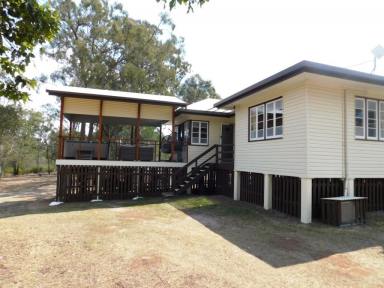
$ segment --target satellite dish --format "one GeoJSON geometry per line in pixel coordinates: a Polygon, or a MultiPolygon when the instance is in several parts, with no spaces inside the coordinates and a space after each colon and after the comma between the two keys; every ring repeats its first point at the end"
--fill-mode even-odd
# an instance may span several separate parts
{"type": "Polygon", "coordinates": [[[372,74],[376,69],[376,64],[377,60],[383,57],[384,55],[384,49],[381,45],[377,45],[372,51],[372,52],[374,56],[374,66],[371,72],[372,74]]]}

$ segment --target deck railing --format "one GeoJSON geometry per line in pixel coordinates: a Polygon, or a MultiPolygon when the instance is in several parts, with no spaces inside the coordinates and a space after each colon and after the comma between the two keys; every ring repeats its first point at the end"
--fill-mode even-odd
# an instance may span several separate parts
{"type": "Polygon", "coordinates": [[[176,143],[176,157],[171,160],[171,151],[167,151],[167,147],[171,144],[149,139],[150,140],[142,139],[138,143],[138,149],[136,149],[136,143],[128,138],[120,138],[114,137],[99,143],[97,138],[87,138],[63,136],[59,138],[58,158],[61,159],[102,160],[140,161],[162,161],[185,162],[187,161],[187,146],[182,143],[176,143]]]}

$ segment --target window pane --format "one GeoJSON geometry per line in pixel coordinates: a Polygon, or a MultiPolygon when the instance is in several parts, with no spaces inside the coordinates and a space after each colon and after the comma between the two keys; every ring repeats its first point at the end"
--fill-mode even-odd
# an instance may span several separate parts
{"type": "Polygon", "coordinates": [[[364,109],[364,100],[362,99],[356,99],[355,102],[355,108],[358,109],[364,109]]]}
{"type": "Polygon", "coordinates": [[[199,138],[197,137],[192,137],[192,143],[197,144],[199,143],[199,138]]]}
{"type": "Polygon", "coordinates": [[[273,128],[268,128],[267,131],[267,136],[273,136],[273,128]]]}
{"type": "Polygon", "coordinates": [[[356,98],[355,101],[355,136],[360,138],[364,138],[365,136],[365,127],[364,129],[365,123],[365,100],[360,98],[356,98]]]}
{"type": "Polygon", "coordinates": [[[265,130],[262,129],[258,130],[257,134],[258,138],[263,138],[264,136],[264,131],[265,130]]]}
{"type": "Polygon", "coordinates": [[[367,100],[367,114],[368,120],[367,118],[368,133],[368,137],[372,138],[376,138],[377,136],[377,101],[371,100],[367,100]]]}
{"type": "Polygon", "coordinates": [[[364,122],[363,124],[363,119],[357,118],[355,120],[355,126],[359,127],[359,128],[363,126],[364,122]]]}
{"type": "Polygon", "coordinates": [[[368,127],[371,128],[376,128],[376,120],[374,119],[368,119],[368,127]]]}
{"type": "Polygon", "coordinates": [[[364,137],[364,128],[360,127],[355,127],[355,135],[358,136],[364,137]]]}
{"type": "Polygon", "coordinates": [[[281,136],[283,133],[283,127],[281,126],[277,127],[276,128],[276,136],[281,136]]]}
{"type": "Polygon", "coordinates": [[[368,100],[367,103],[367,109],[370,110],[376,110],[376,101],[372,101],[368,100]]]}
{"type": "Polygon", "coordinates": [[[267,128],[273,128],[273,118],[272,120],[268,120],[267,123],[267,128]]]}
{"type": "Polygon", "coordinates": [[[381,139],[384,139],[384,102],[380,101],[379,108],[379,123],[380,135],[379,135],[381,139]]]}
{"type": "Polygon", "coordinates": [[[368,129],[368,136],[371,137],[376,137],[376,129],[368,129]]]}
{"type": "Polygon", "coordinates": [[[202,145],[203,144],[209,143],[208,142],[207,138],[202,138],[201,141],[202,145]]]}
{"type": "Polygon", "coordinates": [[[276,126],[282,126],[283,122],[283,119],[281,118],[277,118],[276,121],[276,126]]]}

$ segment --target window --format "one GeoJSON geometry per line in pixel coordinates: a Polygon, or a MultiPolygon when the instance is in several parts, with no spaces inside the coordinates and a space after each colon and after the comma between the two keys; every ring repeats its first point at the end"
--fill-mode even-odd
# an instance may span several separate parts
{"type": "Polygon", "coordinates": [[[367,139],[376,140],[378,136],[378,127],[377,122],[378,112],[377,114],[378,105],[377,101],[373,100],[367,100],[367,139]]]}
{"type": "Polygon", "coordinates": [[[384,140],[384,102],[382,101],[380,101],[379,104],[379,136],[380,140],[384,140]]]}
{"type": "Polygon", "coordinates": [[[361,98],[356,98],[355,101],[355,137],[359,139],[364,139],[365,137],[365,100],[361,98]]]}
{"type": "Polygon", "coordinates": [[[267,139],[276,138],[282,137],[283,133],[283,106],[282,99],[278,99],[278,100],[273,101],[266,104],[267,116],[267,126],[266,133],[267,131],[266,137],[267,139]]]}
{"type": "Polygon", "coordinates": [[[265,104],[261,105],[250,108],[250,117],[249,121],[250,125],[250,140],[260,140],[264,139],[264,105],[265,104]]]}
{"type": "Polygon", "coordinates": [[[250,108],[249,115],[249,141],[256,140],[270,139],[277,138],[281,138],[283,134],[283,101],[281,98],[261,105],[255,106],[250,108]]]}
{"type": "Polygon", "coordinates": [[[208,145],[208,122],[204,121],[192,121],[191,128],[192,131],[191,144],[198,145],[208,145]]]}

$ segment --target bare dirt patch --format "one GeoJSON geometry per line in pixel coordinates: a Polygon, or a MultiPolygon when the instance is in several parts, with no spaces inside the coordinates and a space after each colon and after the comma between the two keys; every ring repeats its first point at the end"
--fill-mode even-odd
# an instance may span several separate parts
{"type": "Polygon", "coordinates": [[[382,287],[384,283],[384,217],[383,213],[370,214],[367,225],[340,229],[320,224],[302,225],[295,219],[273,212],[267,212],[257,207],[218,196],[179,198],[165,201],[161,199],[145,199],[141,201],[107,201],[99,203],[69,203],[56,207],[48,207],[48,203],[54,198],[55,177],[27,176],[0,180],[0,287],[211,287],[382,287]]]}

